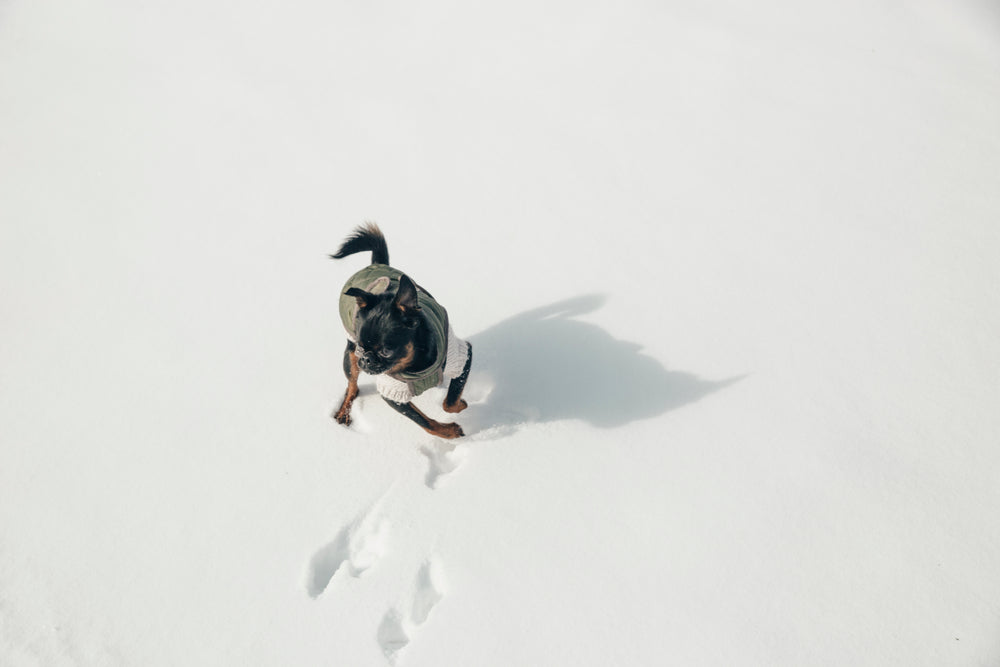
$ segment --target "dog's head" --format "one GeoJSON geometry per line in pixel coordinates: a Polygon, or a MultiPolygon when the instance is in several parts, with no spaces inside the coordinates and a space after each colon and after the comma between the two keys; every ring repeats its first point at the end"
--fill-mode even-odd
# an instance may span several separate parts
{"type": "Polygon", "coordinates": [[[358,304],[354,329],[357,333],[356,353],[360,370],[371,375],[400,372],[412,368],[420,354],[418,339],[423,320],[416,285],[405,275],[401,275],[396,293],[372,294],[358,288],[350,288],[344,294],[355,298],[358,304]]]}

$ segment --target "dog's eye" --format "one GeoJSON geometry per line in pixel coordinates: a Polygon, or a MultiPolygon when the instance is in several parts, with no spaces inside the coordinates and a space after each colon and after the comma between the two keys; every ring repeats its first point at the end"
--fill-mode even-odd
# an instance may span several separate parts
{"type": "Polygon", "coordinates": [[[379,355],[384,358],[388,358],[392,357],[392,351],[393,350],[384,348],[379,351],[379,355]]]}

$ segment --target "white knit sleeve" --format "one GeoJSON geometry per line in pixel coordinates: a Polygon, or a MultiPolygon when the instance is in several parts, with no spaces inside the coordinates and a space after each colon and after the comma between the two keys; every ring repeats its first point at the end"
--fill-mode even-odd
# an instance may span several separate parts
{"type": "Polygon", "coordinates": [[[408,384],[383,374],[375,376],[376,388],[380,395],[396,403],[406,403],[412,400],[414,396],[408,384]]]}
{"type": "Polygon", "coordinates": [[[449,324],[448,331],[448,349],[446,361],[443,373],[444,379],[452,379],[461,375],[468,357],[468,351],[469,347],[467,342],[457,337],[449,324]]]}

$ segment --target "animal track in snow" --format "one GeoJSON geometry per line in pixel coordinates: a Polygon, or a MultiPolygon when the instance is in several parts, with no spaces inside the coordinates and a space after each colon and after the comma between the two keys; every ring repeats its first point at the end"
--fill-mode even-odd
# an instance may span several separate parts
{"type": "Polygon", "coordinates": [[[342,528],[335,538],[317,551],[308,564],[305,585],[307,592],[312,598],[316,598],[325,591],[333,577],[345,563],[352,576],[359,577],[383,555],[388,527],[388,522],[384,519],[374,517],[371,512],[364,512],[353,521],[342,528]]]}
{"type": "Polygon", "coordinates": [[[494,391],[495,382],[493,378],[485,377],[473,377],[471,381],[467,384],[463,394],[469,405],[480,405],[486,403],[490,395],[494,391]]]}
{"type": "MultiPolygon", "coordinates": [[[[373,430],[370,421],[365,415],[365,406],[369,398],[366,394],[371,394],[370,390],[366,391],[367,387],[359,390],[359,394],[354,403],[350,413],[351,417],[351,421],[350,426],[346,427],[334,423],[336,427],[348,433],[354,432],[359,433],[369,433],[373,430]]],[[[337,412],[339,411],[341,403],[338,401],[332,408],[330,414],[330,418],[335,421],[337,412]]]]}
{"type": "Polygon", "coordinates": [[[418,628],[426,622],[432,609],[444,596],[444,577],[440,563],[433,557],[423,564],[417,574],[414,592],[405,613],[394,608],[389,610],[384,617],[377,632],[377,641],[390,663],[394,663],[402,649],[408,645],[418,628]]]}
{"type": "Polygon", "coordinates": [[[425,477],[426,486],[432,489],[436,488],[441,478],[455,470],[465,458],[466,450],[457,443],[437,440],[431,444],[423,446],[420,450],[429,460],[428,471],[425,477]]]}

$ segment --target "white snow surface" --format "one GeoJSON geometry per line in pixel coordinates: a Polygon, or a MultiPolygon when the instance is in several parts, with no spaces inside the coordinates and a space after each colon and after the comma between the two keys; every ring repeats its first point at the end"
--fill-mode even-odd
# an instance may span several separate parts
{"type": "MultiPolygon", "coordinates": [[[[982,0],[543,2],[71,1],[6,0],[0,13],[0,665],[481,665],[999,665],[1000,645],[1000,9],[982,0]],[[394,263],[435,294],[476,353],[460,441],[436,440],[384,405],[366,379],[349,430],[329,419],[345,390],[337,299],[342,282],[369,259],[325,257],[364,219],[380,222],[394,263]]],[[[417,404],[443,421],[440,389],[417,404]]]]}

